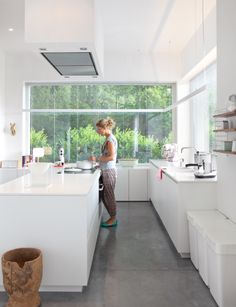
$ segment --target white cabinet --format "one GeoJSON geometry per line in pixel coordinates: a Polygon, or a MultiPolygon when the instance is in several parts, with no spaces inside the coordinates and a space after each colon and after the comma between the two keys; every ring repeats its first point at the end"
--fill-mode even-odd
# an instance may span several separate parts
{"type": "MultiPolygon", "coordinates": [[[[19,178],[12,182],[2,186],[0,194],[0,240],[1,244],[0,257],[4,251],[21,246],[36,246],[43,250],[44,256],[44,272],[41,287],[41,291],[58,291],[73,292],[82,291],[82,287],[88,284],[89,276],[98,234],[100,229],[101,211],[99,215],[99,206],[98,183],[100,172],[97,171],[93,174],[81,175],[60,175],[55,174],[52,179],[52,185],[48,188],[31,187],[29,188],[24,187],[24,179],[19,178]],[[84,186],[82,189],[78,190],[78,186],[84,186]],[[60,176],[64,178],[59,179],[60,176]]],[[[0,276],[0,291],[3,291],[3,285],[2,276],[0,276]]]]}
{"type": "Polygon", "coordinates": [[[129,201],[147,201],[148,199],[148,194],[147,190],[148,182],[148,169],[129,169],[129,201]]]}
{"type": "Polygon", "coordinates": [[[128,168],[118,168],[117,171],[117,178],[115,190],[115,196],[117,201],[127,201],[128,199],[128,181],[129,183],[128,176],[128,168]]]}
{"type": "Polygon", "coordinates": [[[149,194],[149,198],[151,199],[152,203],[156,210],[159,215],[160,216],[161,216],[160,209],[161,198],[162,186],[162,182],[160,179],[160,169],[151,164],[150,165],[149,174],[148,178],[149,194]]]}
{"type": "Polygon", "coordinates": [[[181,213],[181,205],[180,207],[178,196],[179,198],[178,192],[179,186],[172,180],[167,176],[163,174],[161,182],[162,186],[160,202],[160,216],[162,220],[162,221],[166,228],[171,239],[176,247],[177,250],[181,253],[188,252],[186,251],[181,251],[179,247],[179,230],[182,230],[182,225],[179,225],[179,217],[181,213]]]}
{"type": "Polygon", "coordinates": [[[117,170],[117,181],[115,191],[116,200],[119,201],[147,201],[148,199],[148,167],[144,168],[145,167],[136,167],[132,168],[126,167],[118,167],[117,170]]]}
{"type": "Polygon", "coordinates": [[[149,196],[167,231],[178,252],[183,256],[190,253],[189,242],[187,216],[186,212],[189,210],[201,210],[216,209],[216,182],[204,182],[204,181],[195,183],[193,182],[176,182],[163,172],[161,179],[160,177],[160,168],[157,167],[150,163],[149,180],[149,196]]]}

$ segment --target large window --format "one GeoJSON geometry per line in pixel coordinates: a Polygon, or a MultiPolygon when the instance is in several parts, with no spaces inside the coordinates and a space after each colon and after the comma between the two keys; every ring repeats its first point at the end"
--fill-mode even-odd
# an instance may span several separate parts
{"type": "Polygon", "coordinates": [[[202,151],[212,151],[213,147],[214,140],[213,127],[213,114],[215,113],[216,105],[216,64],[214,63],[207,68],[190,81],[190,90],[191,92],[199,88],[206,83],[207,89],[203,93],[199,94],[191,99],[191,124],[192,130],[191,137],[193,144],[192,144],[197,150],[202,151]]]}
{"type": "Polygon", "coordinates": [[[65,151],[65,158],[67,162],[74,162],[78,160],[87,158],[90,154],[99,155],[101,146],[103,139],[95,132],[95,124],[100,119],[108,116],[113,118],[116,122],[116,127],[114,133],[119,141],[118,158],[122,157],[127,158],[134,157],[138,158],[140,162],[145,162],[152,158],[161,158],[161,149],[164,143],[172,141],[172,111],[163,112],[164,108],[172,104],[173,89],[172,85],[76,85],[72,84],[54,85],[53,84],[41,85],[34,84],[28,86],[29,98],[28,105],[24,111],[29,123],[28,127],[30,142],[30,152],[35,147],[47,147],[53,149],[48,151],[49,155],[44,157],[44,160],[51,161],[57,161],[59,148],[63,147],[65,151]]]}

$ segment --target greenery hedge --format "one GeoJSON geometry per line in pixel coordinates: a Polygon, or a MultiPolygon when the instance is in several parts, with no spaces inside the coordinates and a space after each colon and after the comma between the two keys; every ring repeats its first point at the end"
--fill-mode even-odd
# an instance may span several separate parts
{"type": "MultiPolygon", "coordinates": [[[[66,162],[74,162],[77,160],[85,159],[91,155],[100,156],[101,146],[105,138],[100,136],[90,124],[85,127],[75,128],[70,128],[67,130],[65,138],[61,138],[57,143],[56,147],[48,142],[48,137],[44,130],[44,129],[37,131],[33,128],[31,128],[30,140],[31,142],[31,149],[35,147],[52,147],[52,155],[43,157],[42,161],[49,161],[53,162],[58,160],[58,153],[59,147],[63,147],[65,151],[65,158],[66,162]]],[[[131,129],[130,128],[123,130],[116,128],[114,134],[118,142],[118,149],[117,158],[138,158],[140,162],[147,162],[151,158],[156,159],[161,157],[161,149],[164,144],[172,141],[172,133],[166,138],[159,140],[153,136],[146,137],[139,132],[131,129]]]]}

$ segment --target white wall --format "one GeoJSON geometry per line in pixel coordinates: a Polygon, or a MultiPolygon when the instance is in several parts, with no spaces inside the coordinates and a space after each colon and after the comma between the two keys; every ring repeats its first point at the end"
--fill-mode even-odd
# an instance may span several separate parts
{"type": "Polygon", "coordinates": [[[0,49],[0,149],[1,147],[0,154],[0,160],[2,160],[5,154],[4,137],[4,127],[5,123],[4,121],[5,115],[4,117],[5,107],[5,67],[4,56],[3,51],[2,53],[0,49]]]}
{"type": "MultiPolygon", "coordinates": [[[[218,83],[217,92],[217,109],[225,109],[227,105],[228,97],[231,94],[236,94],[236,58],[235,54],[236,50],[236,34],[235,36],[236,22],[235,14],[236,10],[236,0],[217,0],[217,85],[218,83]]],[[[218,208],[222,211],[236,222],[236,196],[235,192],[236,178],[236,156],[219,155],[217,163],[218,173],[218,208]]],[[[233,138],[236,139],[236,133],[233,138]]]]}
{"type": "MultiPolygon", "coordinates": [[[[190,93],[189,85],[189,81],[201,71],[206,67],[216,60],[216,7],[209,13],[204,22],[204,27],[200,26],[182,51],[181,56],[181,79],[178,83],[177,90],[177,101],[190,93]]],[[[184,146],[193,146],[191,137],[193,124],[190,120],[190,99],[183,104],[178,107],[177,118],[178,123],[177,132],[177,140],[179,145],[179,149],[184,146]]],[[[183,158],[188,162],[193,160],[193,154],[189,151],[184,151],[183,158]]]]}
{"type": "Polygon", "coordinates": [[[37,80],[50,79],[55,78],[56,74],[50,66],[49,69],[45,59],[40,66],[40,61],[37,60],[38,55],[34,54],[22,54],[20,53],[15,55],[11,54],[6,54],[5,59],[5,71],[6,69],[5,78],[5,117],[6,125],[7,127],[11,121],[16,123],[17,132],[14,137],[9,134],[11,133],[5,133],[6,157],[13,159],[17,159],[23,154],[27,154],[27,152],[24,152],[22,148],[22,141],[23,133],[22,128],[23,124],[22,119],[22,113],[24,94],[24,80],[37,80]]]}
{"type": "Polygon", "coordinates": [[[217,65],[218,69],[218,76],[217,80],[218,84],[218,108],[221,109],[227,108],[226,107],[229,95],[236,94],[236,55],[235,57],[236,49],[236,37],[235,33],[236,21],[235,15],[236,7],[236,1],[232,0],[226,0],[222,1],[218,0],[217,3],[217,33],[218,61],[217,65]]]}
{"type": "MultiPolygon", "coordinates": [[[[181,65],[182,69],[181,74],[182,79],[187,74],[205,57],[215,48],[216,44],[216,8],[214,8],[206,18],[204,25],[204,29],[201,25],[194,35],[190,40],[182,52],[181,59],[181,65]]],[[[212,61],[214,60],[216,59],[212,59],[212,61]]]]}
{"type": "Polygon", "coordinates": [[[124,54],[116,53],[105,54],[104,76],[96,79],[91,77],[73,77],[68,80],[58,74],[54,69],[40,54],[34,53],[21,53],[17,54],[6,54],[6,123],[12,122],[16,122],[17,126],[17,134],[14,138],[10,134],[6,135],[6,140],[7,156],[13,158],[17,158],[22,154],[29,154],[22,149],[23,135],[22,109],[24,98],[24,86],[25,82],[87,82],[139,82],[172,82],[179,78],[180,70],[180,62],[178,57],[174,56],[168,56],[160,54],[124,54]]]}

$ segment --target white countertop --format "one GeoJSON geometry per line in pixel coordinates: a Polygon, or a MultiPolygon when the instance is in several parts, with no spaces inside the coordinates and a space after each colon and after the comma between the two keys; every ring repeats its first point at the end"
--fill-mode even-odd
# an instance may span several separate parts
{"type": "Polygon", "coordinates": [[[150,164],[148,163],[138,163],[137,165],[131,166],[126,166],[120,165],[118,162],[116,165],[117,170],[118,169],[148,169],[150,164]]]}
{"type": "Polygon", "coordinates": [[[150,160],[149,162],[158,168],[163,170],[164,173],[175,182],[178,183],[212,183],[217,182],[217,177],[211,178],[196,178],[194,175],[194,171],[191,169],[178,167],[178,163],[166,161],[167,160],[150,160]]]}
{"type": "Polygon", "coordinates": [[[95,181],[99,178],[100,174],[100,170],[97,169],[93,174],[56,174],[60,170],[54,169],[48,181],[48,184],[40,185],[31,185],[31,175],[29,174],[19,178],[13,180],[4,184],[0,185],[0,196],[3,195],[87,195],[92,187],[95,181]]]}

